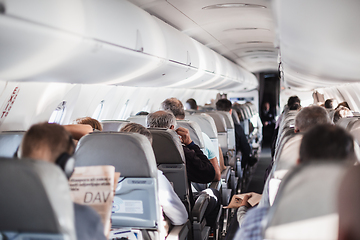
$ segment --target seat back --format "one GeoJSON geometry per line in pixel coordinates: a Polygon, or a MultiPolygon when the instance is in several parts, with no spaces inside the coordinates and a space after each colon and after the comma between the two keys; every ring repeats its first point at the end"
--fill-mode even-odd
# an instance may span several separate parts
{"type": "Polygon", "coordinates": [[[236,143],[235,142],[235,130],[234,123],[231,116],[229,112],[222,111],[218,111],[218,113],[222,115],[224,118],[226,125],[227,129],[228,145],[228,149],[231,150],[235,150],[236,143]]]}
{"type": "Polygon", "coordinates": [[[6,236],[10,236],[16,234],[17,239],[40,239],[59,240],[67,239],[76,240],[74,222],[73,204],[70,198],[70,193],[66,177],[59,167],[43,161],[23,160],[0,158],[0,180],[3,184],[0,185],[0,232],[6,236]]]}
{"type": "Polygon", "coordinates": [[[119,132],[121,128],[130,122],[131,121],[123,120],[102,120],[101,122],[103,126],[103,132],[119,132]]]}
{"type": "Polygon", "coordinates": [[[204,149],[205,147],[204,140],[203,138],[201,129],[198,123],[193,121],[187,120],[177,120],[177,126],[185,128],[189,130],[190,136],[191,138],[194,142],[196,144],[201,148],[199,149],[204,149]]]}
{"type": "Polygon", "coordinates": [[[222,115],[217,112],[213,111],[211,112],[207,112],[208,115],[212,117],[215,123],[217,129],[218,135],[218,141],[220,146],[223,153],[226,153],[228,150],[228,139],[227,134],[228,134],[227,130],[227,126],[223,115],[222,115]]]}
{"type": "Polygon", "coordinates": [[[149,140],[144,136],[137,133],[122,133],[96,132],[85,136],[79,141],[75,155],[75,166],[86,166],[111,165],[115,167],[115,171],[122,174],[116,189],[113,206],[113,212],[111,218],[113,228],[126,227],[156,229],[159,222],[159,205],[157,195],[157,171],[155,157],[149,140]]]}
{"type": "Polygon", "coordinates": [[[201,129],[201,131],[208,135],[214,146],[217,151],[217,158],[219,159],[218,149],[219,147],[218,134],[217,129],[215,124],[214,119],[207,114],[203,113],[201,113],[197,114],[187,115],[186,118],[192,121],[197,122],[201,129]]]}
{"type": "Polygon", "coordinates": [[[299,240],[306,239],[337,239],[338,217],[336,203],[337,195],[340,182],[345,170],[345,166],[341,163],[331,162],[316,162],[304,164],[293,169],[283,180],[273,206],[270,208],[267,225],[265,231],[265,239],[295,239],[299,240]]]}
{"type": "Polygon", "coordinates": [[[0,157],[5,157],[12,158],[16,152],[18,148],[21,143],[23,137],[25,133],[25,131],[5,131],[0,133],[0,157]]]}
{"type": "Polygon", "coordinates": [[[186,206],[188,210],[190,209],[189,200],[189,193],[187,175],[186,171],[185,158],[182,145],[178,136],[175,131],[169,129],[153,128],[149,128],[149,130],[152,134],[153,138],[153,144],[152,144],[158,167],[164,174],[169,181],[173,186],[176,193],[186,206]]]}
{"type": "Polygon", "coordinates": [[[145,127],[147,127],[147,123],[146,122],[147,116],[145,115],[135,115],[137,116],[132,116],[128,118],[127,117],[127,121],[128,121],[132,122],[137,123],[145,127]]]}
{"type": "Polygon", "coordinates": [[[345,118],[341,118],[337,121],[336,125],[341,127],[345,129],[349,129],[347,128],[349,124],[358,120],[360,118],[356,117],[347,117],[345,118]]]}

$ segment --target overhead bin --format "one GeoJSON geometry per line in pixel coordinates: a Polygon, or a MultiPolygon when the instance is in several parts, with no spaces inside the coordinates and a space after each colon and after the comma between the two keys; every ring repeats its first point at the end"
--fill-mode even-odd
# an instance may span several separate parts
{"type": "MultiPolygon", "coordinates": [[[[38,81],[76,83],[96,83],[126,86],[157,87],[174,87],[212,89],[222,89],[227,86],[235,87],[242,84],[245,74],[253,75],[188,36],[126,1],[106,0],[102,1],[88,0],[74,0],[70,1],[56,0],[15,0],[4,3],[5,11],[0,17],[0,50],[4,57],[0,61],[0,79],[7,81],[38,81]]],[[[257,81],[251,78],[251,83],[252,88],[257,88],[257,81]]]]}

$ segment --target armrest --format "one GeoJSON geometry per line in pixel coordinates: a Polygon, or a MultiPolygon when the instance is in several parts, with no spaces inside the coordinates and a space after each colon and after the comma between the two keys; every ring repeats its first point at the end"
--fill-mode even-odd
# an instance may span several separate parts
{"type": "Polygon", "coordinates": [[[222,171],[221,176],[221,178],[225,180],[227,183],[230,177],[230,170],[231,170],[230,166],[226,166],[226,168],[222,171]]]}
{"type": "Polygon", "coordinates": [[[167,237],[166,240],[184,240],[187,238],[190,228],[190,221],[188,220],[185,224],[181,225],[177,225],[172,228],[167,237]]]}
{"type": "Polygon", "coordinates": [[[216,190],[220,191],[221,189],[221,185],[222,187],[221,182],[222,181],[215,181],[217,182],[212,182],[209,187],[210,188],[216,189],[216,190]]]}
{"type": "Polygon", "coordinates": [[[192,211],[192,215],[193,221],[200,222],[203,218],[205,211],[208,205],[210,200],[210,196],[207,194],[201,194],[197,199],[194,206],[192,211]]]}

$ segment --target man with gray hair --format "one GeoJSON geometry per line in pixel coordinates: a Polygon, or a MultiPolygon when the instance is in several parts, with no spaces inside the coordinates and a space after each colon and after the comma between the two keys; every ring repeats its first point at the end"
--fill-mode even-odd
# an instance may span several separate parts
{"type": "MultiPolygon", "coordinates": [[[[150,113],[147,117],[147,126],[151,128],[165,128],[173,130],[179,135],[182,143],[185,157],[186,165],[187,176],[189,181],[197,183],[208,183],[213,181],[215,177],[215,171],[213,166],[207,157],[203,153],[198,146],[191,140],[189,132],[187,129],[180,127],[175,130],[176,126],[176,119],[174,115],[170,112],[164,111],[156,111],[158,112],[150,113]]],[[[210,201],[208,206],[205,212],[205,216],[207,225],[213,227],[216,222],[216,217],[220,207],[220,194],[217,190],[213,189],[207,189],[195,194],[195,198],[203,194],[210,194],[210,201]]],[[[190,194],[190,198],[191,206],[194,207],[194,199],[192,194],[190,194]]],[[[191,192],[191,186],[189,182],[189,189],[191,192]]]]}
{"type": "Polygon", "coordinates": [[[305,132],[312,127],[317,124],[323,124],[330,123],[332,122],[329,117],[327,111],[323,108],[319,106],[309,106],[311,107],[306,107],[299,111],[296,116],[295,119],[295,127],[294,131],[297,133],[298,132],[305,132]]]}
{"type": "MultiPolygon", "coordinates": [[[[202,136],[204,141],[204,150],[203,152],[205,156],[209,159],[215,170],[215,177],[214,181],[220,181],[221,177],[220,165],[219,164],[217,156],[217,150],[213,144],[210,139],[206,134],[202,132],[202,136]]],[[[178,120],[184,120],[185,116],[185,111],[182,103],[179,99],[175,98],[171,98],[164,100],[161,105],[161,107],[165,110],[173,113],[177,121],[178,120]]]]}

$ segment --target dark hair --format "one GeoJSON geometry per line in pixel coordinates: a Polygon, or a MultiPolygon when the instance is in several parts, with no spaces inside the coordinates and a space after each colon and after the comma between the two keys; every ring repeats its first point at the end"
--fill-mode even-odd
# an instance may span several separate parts
{"type": "Polygon", "coordinates": [[[152,135],[150,131],[148,129],[141,125],[136,123],[129,123],[120,129],[120,132],[133,132],[141,134],[147,137],[152,144],[152,135]]]}
{"type": "Polygon", "coordinates": [[[301,107],[299,103],[294,103],[293,105],[289,107],[289,110],[299,110],[301,107]]]}
{"type": "Polygon", "coordinates": [[[190,108],[190,109],[197,110],[198,108],[198,106],[195,100],[196,99],[191,98],[187,100],[186,103],[189,104],[190,108]]]}
{"type": "Polygon", "coordinates": [[[136,116],[139,116],[144,115],[145,116],[149,114],[149,113],[145,111],[141,111],[137,113],[136,112],[136,116]]]}
{"type": "Polygon", "coordinates": [[[303,162],[318,160],[337,160],[341,161],[355,158],[354,147],[354,142],[352,136],[340,127],[334,125],[326,124],[321,125],[317,125],[308,130],[303,136],[300,148],[300,161],[303,162]]]}
{"type": "Polygon", "coordinates": [[[101,123],[97,120],[90,117],[83,117],[85,118],[80,118],[76,119],[76,123],[79,124],[86,124],[90,125],[93,129],[98,129],[96,130],[102,131],[103,128],[102,127],[101,123]]]}
{"type": "Polygon", "coordinates": [[[348,108],[350,111],[351,109],[346,101],[343,102],[339,103],[337,107],[335,108],[337,109],[341,106],[348,108]]]}
{"type": "Polygon", "coordinates": [[[324,106],[325,108],[329,108],[333,109],[333,99],[327,99],[324,104],[324,106]]]}
{"type": "Polygon", "coordinates": [[[216,109],[219,111],[225,111],[229,112],[230,111],[232,107],[232,102],[227,99],[219,99],[216,103],[216,109]]]}
{"type": "Polygon", "coordinates": [[[51,154],[51,158],[50,161],[55,163],[56,159],[63,153],[73,154],[74,149],[74,145],[72,141],[71,135],[66,131],[64,127],[55,123],[42,123],[31,126],[30,128],[25,134],[22,141],[21,148],[21,158],[32,158],[33,153],[47,149],[48,149],[51,154]]]}
{"type": "Polygon", "coordinates": [[[298,103],[301,107],[301,101],[299,97],[297,96],[293,96],[289,97],[287,104],[287,105],[289,108],[290,110],[290,107],[294,105],[296,103],[298,103]]]}
{"type": "Polygon", "coordinates": [[[184,119],[185,117],[185,111],[182,102],[176,98],[170,98],[165,100],[164,100],[161,105],[163,110],[171,111],[177,119],[184,119]]]}

